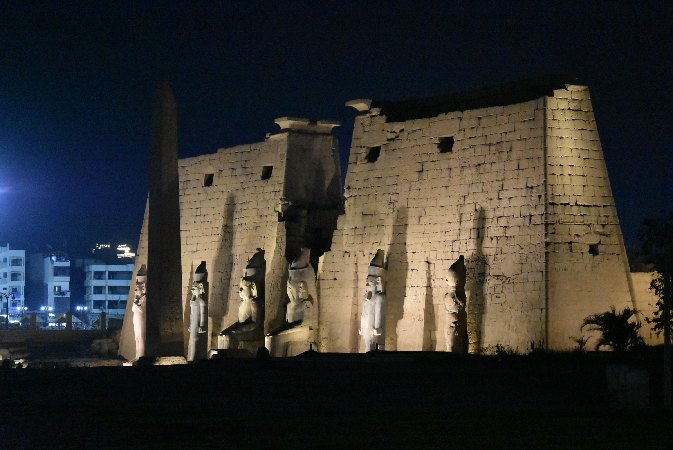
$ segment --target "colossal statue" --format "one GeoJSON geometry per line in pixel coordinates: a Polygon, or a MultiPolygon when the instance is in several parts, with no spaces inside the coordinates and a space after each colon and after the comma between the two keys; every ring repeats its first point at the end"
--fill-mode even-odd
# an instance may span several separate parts
{"type": "Polygon", "coordinates": [[[206,262],[202,261],[195,271],[191,287],[190,314],[189,339],[187,361],[192,362],[199,358],[205,358],[204,351],[201,351],[200,338],[201,334],[207,333],[207,287],[208,283],[207,276],[206,262]]]}
{"type": "Polygon", "coordinates": [[[272,344],[274,337],[294,329],[302,328],[308,331],[306,338],[306,349],[310,349],[317,340],[318,311],[316,279],[314,269],[310,262],[310,249],[302,248],[299,256],[292,261],[288,272],[287,293],[289,301],[286,307],[286,312],[284,324],[267,334],[265,340],[265,347],[272,353],[272,344]]]}
{"type": "Polygon", "coordinates": [[[444,305],[448,314],[445,329],[446,352],[467,353],[467,323],[466,308],[467,298],[465,293],[466,273],[466,269],[464,261],[464,256],[460,255],[458,259],[449,268],[447,277],[448,291],[445,296],[444,301],[444,305]]]}
{"type": "Polygon", "coordinates": [[[369,265],[364,298],[362,308],[361,321],[359,333],[363,337],[365,346],[363,347],[365,352],[378,349],[383,349],[385,341],[385,299],[386,301],[384,274],[385,276],[384,259],[384,251],[379,249],[369,265]]]}
{"type": "Polygon", "coordinates": [[[260,339],[263,335],[264,317],[264,291],[265,269],[264,250],[258,248],[256,252],[248,262],[245,269],[244,276],[240,279],[239,288],[240,303],[238,310],[238,321],[232,324],[221,331],[218,347],[222,349],[235,349],[240,341],[260,339]]]}
{"type": "Polygon", "coordinates": [[[146,290],[147,274],[146,265],[142,264],[136,275],[135,296],[132,307],[133,317],[133,327],[135,339],[135,356],[134,360],[138,360],[145,355],[146,321],[146,306],[147,296],[146,290]]]}

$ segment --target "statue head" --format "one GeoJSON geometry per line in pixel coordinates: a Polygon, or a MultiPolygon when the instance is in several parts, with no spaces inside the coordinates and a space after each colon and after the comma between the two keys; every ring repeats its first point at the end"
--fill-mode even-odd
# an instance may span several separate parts
{"type": "Polygon", "coordinates": [[[194,297],[201,297],[205,294],[206,288],[207,278],[206,261],[201,261],[201,262],[194,272],[193,277],[193,281],[191,287],[191,292],[194,297]]]}
{"type": "Polygon", "coordinates": [[[287,287],[287,294],[291,301],[296,302],[300,302],[306,300],[308,300],[310,295],[307,288],[306,282],[301,280],[288,280],[287,287]]]}
{"type": "Polygon", "coordinates": [[[245,277],[241,277],[239,284],[239,297],[244,301],[248,301],[257,298],[258,294],[256,285],[254,281],[245,277]]]}
{"type": "Polygon", "coordinates": [[[371,298],[376,293],[380,294],[384,292],[384,280],[383,278],[385,274],[384,261],[384,250],[378,249],[369,266],[366,284],[366,294],[367,298],[371,298]]]}
{"type": "Polygon", "coordinates": [[[205,292],[205,287],[203,282],[199,281],[194,281],[192,284],[191,289],[192,295],[195,297],[202,297],[205,292]]]}
{"type": "Polygon", "coordinates": [[[464,256],[460,255],[458,259],[452,264],[448,271],[447,279],[447,283],[450,291],[454,291],[459,288],[464,288],[466,281],[466,269],[464,261],[464,256]]]}
{"type": "Polygon", "coordinates": [[[136,275],[135,294],[135,299],[138,300],[146,295],[146,283],[147,277],[146,264],[142,264],[136,275]]]}
{"type": "Polygon", "coordinates": [[[263,249],[257,248],[255,253],[253,255],[247,262],[243,276],[240,280],[239,285],[239,295],[242,300],[257,298],[260,298],[263,302],[264,296],[265,272],[266,266],[263,249]]]}
{"type": "Polygon", "coordinates": [[[317,296],[315,285],[315,272],[310,263],[310,249],[302,248],[299,256],[292,261],[289,269],[287,287],[287,294],[292,302],[301,302],[317,296]]]}

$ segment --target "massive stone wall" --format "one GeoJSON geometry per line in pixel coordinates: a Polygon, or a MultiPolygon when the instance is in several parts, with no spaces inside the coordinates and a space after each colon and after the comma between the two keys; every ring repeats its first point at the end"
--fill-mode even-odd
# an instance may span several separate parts
{"type": "MultiPolygon", "coordinates": [[[[264,249],[268,268],[266,281],[268,288],[278,285],[282,276],[283,265],[270,263],[286,250],[278,239],[283,233],[274,208],[283,194],[287,141],[285,135],[261,143],[220,150],[214,154],[179,160],[180,176],[181,241],[183,265],[182,278],[185,314],[189,311],[189,286],[194,268],[202,261],[206,261],[210,282],[208,328],[212,342],[217,342],[217,336],[222,329],[237,320],[238,292],[238,281],[244,271],[247,261],[259,247],[264,249]],[[271,177],[261,180],[264,166],[273,167],[271,177]]],[[[276,289],[266,289],[267,304],[276,305],[279,301],[276,289]]]]}
{"type": "Polygon", "coordinates": [[[513,100],[505,106],[489,106],[489,99],[461,97],[450,101],[475,107],[430,114],[414,103],[411,115],[384,104],[380,108],[364,100],[350,103],[364,113],[356,117],[345,192],[345,214],[340,216],[331,251],[324,256],[319,270],[322,350],[352,352],[363,347],[357,332],[368,262],[379,247],[387,252],[387,350],[443,350],[446,314],[443,307],[447,269],[461,254],[465,256],[468,272],[468,332],[470,352],[500,344],[522,351],[534,347],[568,348],[585,315],[605,310],[610,305],[630,305],[629,279],[620,230],[586,87],[560,85],[563,89],[500,94],[495,104],[505,98],[513,100]],[[593,234],[600,235],[599,255],[590,255],[588,239],[593,234]],[[574,252],[569,251],[569,241],[574,241],[574,252]]]}
{"type": "MultiPolygon", "coordinates": [[[[554,82],[408,102],[390,103],[361,100],[348,103],[361,112],[356,118],[342,205],[337,143],[332,133],[333,123],[284,118],[277,120],[282,130],[263,142],[223,149],[213,154],[179,160],[181,245],[184,323],[188,323],[189,286],[194,268],[205,260],[209,271],[209,349],[216,346],[218,332],[237,320],[238,282],[248,260],[258,247],[266,251],[266,333],[283,323],[288,264],[304,246],[311,248],[314,265],[324,252],[318,268],[320,351],[358,352],[364,347],[358,331],[368,265],[378,248],[386,251],[386,350],[444,350],[447,315],[444,306],[449,266],[462,254],[467,266],[467,333],[471,353],[501,345],[524,352],[535,346],[562,350],[574,345],[570,337],[580,335],[580,323],[588,315],[616,307],[636,306],[632,281],[587,87],[554,82]]],[[[140,243],[138,265],[144,261],[147,237],[146,216],[140,243]]]]}
{"type": "Polygon", "coordinates": [[[625,249],[588,89],[584,86],[569,85],[567,89],[555,90],[553,96],[547,99],[546,117],[547,179],[547,212],[546,216],[548,293],[548,339],[552,348],[563,348],[573,345],[570,336],[579,336],[581,321],[588,315],[605,311],[612,305],[619,309],[635,306],[625,249]]]}
{"type": "MultiPolygon", "coordinates": [[[[341,204],[341,191],[337,141],[331,131],[337,123],[325,122],[312,123],[307,120],[283,118],[276,120],[283,130],[270,136],[263,142],[223,149],[211,154],[178,160],[183,304],[184,324],[188,323],[190,288],[194,269],[204,260],[209,274],[208,318],[209,348],[216,348],[219,331],[238,320],[239,282],[249,258],[260,248],[266,252],[265,331],[278,326],[283,321],[288,263],[299,251],[302,246],[327,247],[341,204]],[[284,214],[279,213],[282,198],[291,204],[284,214]]],[[[146,259],[147,217],[146,213],[138,251],[138,264],[146,259]]],[[[131,339],[130,348],[133,340],[129,306],[124,326],[131,339]]],[[[253,351],[264,344],[261,340],[247,349],[253,351]]],[[[131,348],[119,353],[131,360],[131,348]]],[[[185,326],[185,343],[189,340],[185,326]]],[[[148,291],[148,302],[154,300],[148,291]]],[[[130,293],[128,305],[133,300],[130,293]]]]}

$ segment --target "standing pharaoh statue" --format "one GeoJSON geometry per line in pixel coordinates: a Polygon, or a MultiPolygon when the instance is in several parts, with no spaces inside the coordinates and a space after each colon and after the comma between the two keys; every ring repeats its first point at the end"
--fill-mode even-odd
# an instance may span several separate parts
{"type": "Polygon", "coordinates": [[[359,334],[364,338],[364,352],[379,349],[383,350],[385,341],[385,305],[386,297],[384,285],[384,277],[385,273],[384,262],[384,251],[379,249],[369,265],[366,286],[365,296],[363,301],[360,327],[359,334]]]}
{"type": "Polygon", "coordinates": [[[445,330],[446,352],[467,353],[467,321],[466,308],[467,298],[465,293],[466,273],[466,269],[464,261],[464,256],[460,255],[458,259],[451,266],[448,271],[447,284],[448,282],[448,290],[444,300],[444,305],[448,315],[445,330]]]}
{"type": "Polygon", "coordinates": [[[146,321],[146,303],[147,299],[146,290],[147,273],[145,264],[143,264],[138,271],[136,275],[135,294],[132,307],[133,317],[133,327],[135,339],[135,356],[134,360],[138,360],[145,355],[146,321]]]}
{"type": "Polygon", "coordinates": [[[201,342],[200,336],[207,333],[207,284],[208,286],[207,275],[206,262],[202,261],[195,271],[191,288],[190,311],[189,339],[187,361],[192,362],[199,358],[204,358],[205,356],[201,348],[203,346],[201,342]]]}
{"type": "Polygon", "coordinates": [[[275,336],[286,334],[291,330],[306,330],[305,341],[303,337],[296,341],[297,347],[304,347],[309,350],[317,341],[318,312],[316,278],[314,269],[310,262],[310,249],[302,248],[299,256],[293,260],[289,268],[287,286],[287,294],[289,301],[286,306],[286,313],[283,325],[267,334],[265,340],[265,347],[272,353],[272,343],[275,336]]]}
{"type": "Polygon", "coordinates": [[[265,267],[264,250],[258,248],[255,254],[247,263],[244,274],[239,283],[239,293],[240,301],[238,311],[238,321],[221,331],[219,338],[218,349],[236,349],[241,341],[260,341],[263,335],[264,317],[264,293],[265,267]]]}

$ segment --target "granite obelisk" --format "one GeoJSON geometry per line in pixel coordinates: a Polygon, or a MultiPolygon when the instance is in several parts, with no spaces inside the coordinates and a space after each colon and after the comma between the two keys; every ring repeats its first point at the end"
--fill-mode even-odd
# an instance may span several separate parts
{"type": "Polygon", "coordinates": [[[181,287],[182,279],[181,256],[178,163],[177,109],[174,95],[168,83],[164,81],[159,89],[154,103],[153,118],[152,144],[150,156],[150,180],[148,228],[146,334],[146,354],[150,357],[184,355],[184,336],[182,314],[181,287]]]}

